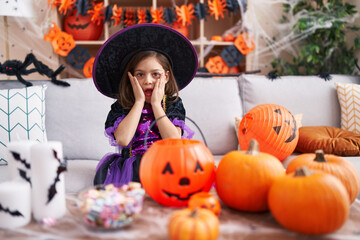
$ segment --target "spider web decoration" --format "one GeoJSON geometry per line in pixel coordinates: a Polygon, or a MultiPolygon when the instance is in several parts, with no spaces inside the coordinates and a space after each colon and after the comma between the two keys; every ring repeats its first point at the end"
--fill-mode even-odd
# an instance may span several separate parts
{"type": "Polygon", "coordinates": [[[113,15],[112,10],[112,9],[111,5],[108,5],[105,9],[105,16],[104,21],[107,22],[111,22],[111,19],[113,15]]]}
{"type": "Polygon", "coordinates": [[[87,11],[89,10],[89,4],[87,0],[77,0],[76,4],[75,2],[75,7],[77,10],[77,17],[79,14],[84,16],[87,15],[87,11]]]}
{"type": "Polygon", "coordinates": [[[164,15],[164,17],[165,21],[169,24],[173,24],[173,23],[176,19],[176,17],[175,8],[165,8],[164,15]]]}
{"type": "Polygon", "coordinates": [[[197,18],[198,18],[199,22],[200,22],[201,19],[204,19],[206,22],[206,15],[210,14],[208,12],[208,7],[206,6],[202,3],[197,3],[195,7],[194,13],[197,18]]]}

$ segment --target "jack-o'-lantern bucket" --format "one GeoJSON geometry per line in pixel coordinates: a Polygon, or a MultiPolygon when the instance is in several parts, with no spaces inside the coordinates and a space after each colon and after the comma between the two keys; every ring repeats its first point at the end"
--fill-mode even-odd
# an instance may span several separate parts
{"type": "Polygon", "coordinates": [[[208,192],[214,183],[215,177],[215,163],[213,155],[204,143],[200,141],[187,139],[163,139],[153,143],[142,157],[139,170],[140,180],[147,194],[155,201],[165,206],[174,207],[186,207],[191,196],[199,192],[208,192]]]}

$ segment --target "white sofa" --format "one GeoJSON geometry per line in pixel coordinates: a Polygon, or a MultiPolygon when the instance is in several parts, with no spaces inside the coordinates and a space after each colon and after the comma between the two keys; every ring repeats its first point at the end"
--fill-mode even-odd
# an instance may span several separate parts
{"type": "MultiPolygon", "coordinates": [[[[218,164],[223,155],[232,150],[236,150],[238,145],[234,124],[236,116],[241,117],[252,108],[259,104],[266,103],[272,103],[284,106],[294,114],[303,113],[302,126],[329,126],[340,127],[340,108],[334,83],[339,82],[360,83],[360,78],[355,76],[333,75],[331,81],[326,81],[316,76],[287,76],[272,81],[261,75],[242,75],[238,77],[196,78],[180,93],[188,117],[195,121],[203,133],[209,148],[213,154],[218,164]]],[[[104,135],[104,123],[111,105],[114,100],[104,96],[97,91],[91,79],[64,79],[70,83],[71,87],[60,87],[46,81],[32,81],[34,85],[47,84],[46,97],[46,128],[48,140],[57,140],[63,143],[64,158],[68,160],[68,170],[65,174],[66,192],[75,193],[92,185],[96,165],[104,154],[117,150],[110,146],[108,140],[104,135]]],[[[1,81],[0,89],[21,88],[24,86],[16,81],[1,81]]],[[[0,166],[0,182],[8,179],[7,166],[0,166]]],[[[360,157],[347,157],[356,167],[360,173],[360,157]]],[[[187,124],[195,131],[195,139],[202,140],[201,134],[189,120],[187,124]]],[[[296,154],[296,152],[283,161],[285,167],[296,154]]]]}

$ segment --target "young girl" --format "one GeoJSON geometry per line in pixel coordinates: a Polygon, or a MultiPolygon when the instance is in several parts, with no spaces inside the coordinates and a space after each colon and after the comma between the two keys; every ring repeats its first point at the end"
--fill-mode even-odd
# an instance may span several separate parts
{"type": "Polygon", "coordinates": [[[168,27],[156,24],[138,24],[121,31],[108,40],[100,50],[95,59],[93,75],[94,81],[99,91],[106,95],[118,99],[112,105],[105,124],[105,135],[109,137],[111,145],[118,147],[121,153],[111,153],[104,156],[100,161],[96,169],[94,184],[110,184],[121,185],[130,181],[139,181],[139,169],[141,157],[152,143],[160,139],[171,138],[192,137],[193,133],[185,124],[185,110],[178,94],[180,89],[184,88],[192,79],[197,69],[197,58],[195,50],[189,41],[179,33],[168,27]],[[149,130],[150,125],[156,119],[156,125],[149,130]],[[145,141],[145,134],[149,132],[145,141]]]}

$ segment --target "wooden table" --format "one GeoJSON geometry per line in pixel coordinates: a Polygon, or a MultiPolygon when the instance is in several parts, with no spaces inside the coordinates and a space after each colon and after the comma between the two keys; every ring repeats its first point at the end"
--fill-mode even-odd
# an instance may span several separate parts
{"type": "MultiPolygon", "coordinates": [[[[34,239],[38,240],[43,239],[134,239],[139,240],[144,239],[149,240],[158,239],[156,240],[169,239],[168,234],[167,227],[170,216],[177,209],[161,206],[147,196],[145,199],[142,214],[129,226],[117,231],[99,231],[91,230],[82,223],[81,217],[74,201],[67,199],[67,206],[68,211],[64,218],[58,219],[55,226],[49,227],[33,222],[21,228],[12,230],[0,230],[0,239],[34,239]]],[[[270,212],[262,213],[247,213],[234,210],[222,205],[222,211],[219,218],[220,222],[220,231],[218,239],[232,239],[240,240],[244,239],[269,240],[298,239],[334,239],[345,240],[360,239],[360,200],[357,199],[351,206],[349,217],[343,226],[337,231],[331,234],[311,237],[298,234],[285,229],[279,225],[273,217],[270,212]]]]}

